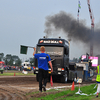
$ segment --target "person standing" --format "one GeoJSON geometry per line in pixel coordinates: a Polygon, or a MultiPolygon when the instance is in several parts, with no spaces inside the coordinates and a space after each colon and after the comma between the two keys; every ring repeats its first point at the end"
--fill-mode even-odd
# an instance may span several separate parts
{"type": "Polygon", "coordinates": [[[53,72],[53,70],[51,60],[49,54],[46,54],[45,52],[45,48],[46,47],[42,46],[40,48],[41,53],[39,54],[35,54],[36,52],[36,48],[32,48],[34,49],[33,55],[38,61],[39,75],[39,91],[42,92],[42,87],[44,91],[46,91],[46,87],[48,75],[48,62],[51,68],[51,72],[53,72]],[[42,83],[43,80],[43,85],[42,83]]]}
{"type": "Polygon", "coordinates": [[[98,97],[98,95],[100,92],[100,63],[97,67],[97,71],[96,69],[97,75],[96,80],[98,84],[97,90],[97,94],[96,97],[98,97]]]}

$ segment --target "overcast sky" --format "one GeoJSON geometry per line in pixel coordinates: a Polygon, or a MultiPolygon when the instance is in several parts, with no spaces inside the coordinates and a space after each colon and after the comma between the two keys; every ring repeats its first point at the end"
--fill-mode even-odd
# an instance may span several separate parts
{"type": "MultiPolygon", "coordinates": [[[[6,56],[6,54],[17,55],[22,59],[25,60],[32,56],[33,52],[33,49],[28,49],[28,51],[27,55],[20,54],[20,45],[36,46],[37,43],[39,38],[41,38],[47,34],[45,32],[44,34],[45,27],[46,17],[49,16],[57,14],[61,11],[63,11],[69,14],[71,14],[77,21],[78,4],[78,0],[0,0],[0,53],[4,53],[6,56]]],[[[88,8],[87,1],[88,0],[80,0],[81,4],[81,8],[79,14],[79,20],[84,20],[87,27],[91,28],[91,22],[88,8]]],[[[73,41],[71,41],[70,48],[70,58],[76,57],[78,58],[83,54],[87,52],[83,44],[79,43],[81,44],[76,43],[73,41]]],[[[91,8],[95,19],[94,20],[95,26],[99,24],[100,20],[100,11],[99,13],[100,5],[100,0],[90,0],[91,8]]],[[[62,38],[65,38],[65,36],[61,35],[62,38]]],[[[58,36],[57,37],[58,39],[58,36]]]]}

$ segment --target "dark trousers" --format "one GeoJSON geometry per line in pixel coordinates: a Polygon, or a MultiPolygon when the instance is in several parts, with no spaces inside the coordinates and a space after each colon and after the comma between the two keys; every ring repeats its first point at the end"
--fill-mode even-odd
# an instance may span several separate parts
{"type": "Polygon", "coordinates": [[[39,90],[42,91],[42,85],[46,86],[48,77],[48,70],[40,69],[39,70],[39,90]],[[43,84],[42,82],[43,80],[43,84]]]}

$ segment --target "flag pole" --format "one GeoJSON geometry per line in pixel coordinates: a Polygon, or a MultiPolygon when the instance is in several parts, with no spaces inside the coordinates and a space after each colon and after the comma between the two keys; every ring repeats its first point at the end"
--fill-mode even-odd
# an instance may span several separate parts
{"type": "Polygon", "coordinates": [[[79,27],[79,14],[80,10],[79,9],[81,8],[80,4],[80,0],[78,0],[78,12],[77,17],[78,25],[79,27]]]}
{"type": "MultiPolygon", "coordinates": [[[[35,47],[29,46],[24,46],[29,48],[33,48],[35,47]]],[[[25,45],[20,45],[23,46],[25,45]]]]}

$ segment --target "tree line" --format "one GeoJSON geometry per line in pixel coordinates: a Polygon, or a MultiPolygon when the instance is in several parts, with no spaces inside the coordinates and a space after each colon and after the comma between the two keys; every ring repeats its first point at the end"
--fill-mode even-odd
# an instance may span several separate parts
{"type": "MultiPolygon", "coordinates": [[[[21,66],[22,62],[22,60],[16,55],[6,54],[8,55],[4,56],[4,53],[0,53],[0,61],[4,61],[5,63],[5,65],[16,66],[21,66]]],[[[34,64],[34,58],[28,58],[30,59],[25,61],[30,62],[31,66],[35,65],[34,64]]]]}

